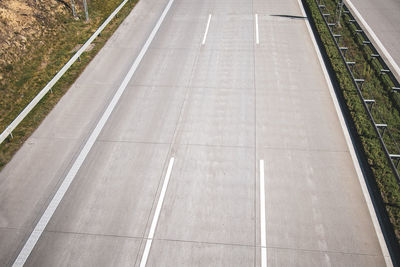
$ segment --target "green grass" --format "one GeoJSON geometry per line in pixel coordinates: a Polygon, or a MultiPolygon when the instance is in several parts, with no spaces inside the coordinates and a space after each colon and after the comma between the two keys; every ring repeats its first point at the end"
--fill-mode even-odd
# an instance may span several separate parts
{"type": "MultiPolygon", "coordinates": [[[[0,87],[0,133],[4,130],[39,92],[54,76],[73,55],[72,50],[78,44],[83,44],[122,1],[118,0],[101,1],[97,0],[92,0],[89,5],[90,15],[90,23],[85,23],[83,14],[80,14],[80,20],[74,20],[71,15],[60,16],[49,34],[34,42],[28,48],[28,52],[17,62],[0,67],[0,71],[8,82],[0,87]]],[[[83,53],[80,62],[76,61],[52,89],[52,93],[48,93],[13,132],[13,138],[9,137],[0,146],[0,170],[6,165],[26,140],[33,132],[78,77],[91,60],[104,45],[108,39],[134,7],[138,0],[130,0],[96,39],[93,43],[95,44],[93,50],[83,53]]]]}
{"type": "MultiPolygon", "coordinates": [[[[400,243],[400,190],[395,177],[391,169],[372,124],[368,118],[367,113],[359,96],[343,61],[330,35],[316,4],[315,0],[305,0],[312,15],[315,25],[330,61],[344,98],[361,141],[364,152],[373,173],[389,218],[397,238],[398,243],[400,243]]],[[[381,66],[376,59],[371,59],[371,49],[367,46],[363,46],[361,37],[353,33],[355,29],[353,24],[348,23],[348,15],[343,14],[341,26],[336,28],[334,33],[338,33],[342,35],[340,46],[347,46],[349,50],[346,56],[346,60],[353,61],[357,63],[353,71],[355,78],[362,78],[366,80],[362,92],[365,99],[375,99],[376,103],[372,112],[377,123],[386,122],[388,125],[393,136],[393,140],[385,133],[384,139],[390,153],[396,152],[397,148],[395,142],[400,142],[400,130],[399,95],[397,95],[390,90],[393,85],[388,77],[380,73],[381,66]]],[[[325,4],[327,8],[326,12],[334,14],[337,2],[334,0],[325,0],[325,4]]]]}

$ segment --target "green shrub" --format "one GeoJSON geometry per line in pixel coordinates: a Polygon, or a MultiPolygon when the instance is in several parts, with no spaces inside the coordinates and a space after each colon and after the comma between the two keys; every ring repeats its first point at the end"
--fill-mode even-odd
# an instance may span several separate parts
{"type": "MultiPolygon", "coordinates": [[[[314,0],[305,0],[311,13],[313,20],[333,69],[345,102],[348,108],[358,135],[359,135],[364,152],[373,173],[389,218],[395,232],[398,241],[400,244],[400,190],[396,179],[392,171],[389,163],[381,146],[377,135],[354,85],[344,63],[314,0]]],[[[372,114],[380,119],[384,119],[389,126],[395,142],[400,142],[400,132],[399,97],[391,92],[392,83],[389,79],[380,73],[381,65],[370,57],[371,51],[369,47],[362,44],[362,41],[358,35],[353,34],[355,29],[353,24],[346,22],[348,19],[347,15],[343,14],[342,25],[339,30],[342,37],[342,41],[341,45],[348,47],[349,49],[346,59],[357,63],[353,71],[355,77],[365,79],[365,84],[362,93],[365,98],[375,99],[377,104],[374,108],[372,114]]],[[[396,144],[389,139],[386,133],[384,139],[390,152],[397,150],[396,144]]],[[[330,13],[333,14],[337,3],[333,0],[325,0],[325,4],[330,13]]]]}

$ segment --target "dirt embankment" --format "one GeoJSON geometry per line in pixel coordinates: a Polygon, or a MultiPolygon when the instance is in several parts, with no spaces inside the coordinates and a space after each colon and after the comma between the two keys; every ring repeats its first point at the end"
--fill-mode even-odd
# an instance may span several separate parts
{"type": "Polygon", "coordinates": [[[36,45],[41,43],[36,41],[40,40],[43,35],[53,32],[59,15],[69,13],[68,6],[62,3],[64,1],[48,0],[0,0],[0,66],[4,67],[11,66],[13,62],[22,57],[27,50],[28,45],[34,40],[36,45]]]}
{"type": "MultiPolygon", "coordinates": [[[[120,5],[123,0],[87,0],[90,20],[86,21],[83,6],[83,0],[0,0],[0,134],[5,129],[66,63],[74,55],[75,48],[87,41],[110,14],[120,5]],[[71,3],[75,4],[76,18],[74,18],[70,7],[71,3]]],[[[21,124],[13,131],[13,135],[0,144],[0,171],[33,132],[77,78],[135,6],[138,0],[130,0],[126,4],[92,44],[92,49],[82,54],[79,62],[75,62],[53,88],[53,92],[46,95],[43,99],[21,124]]]]}

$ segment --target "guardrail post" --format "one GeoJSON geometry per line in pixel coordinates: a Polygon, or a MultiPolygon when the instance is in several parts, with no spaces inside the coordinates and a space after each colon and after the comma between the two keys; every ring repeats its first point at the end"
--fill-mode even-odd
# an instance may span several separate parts
{"type": "Polygon", "coordinates": [[[390,154],[390,158],[391,158],[393,162],[397,162],[395,164],[396,168],[398,168],[400,160],[400,155],[392,154],[390,154]]]}
{"type": "Polygon", "coordinates": [[[348,50],[348,48],[346,47],[339,47],[339,48],[342,53],[344,57],[346,57],[346,53],[348,50]]]}
{"type": "Polygon", "coordinates": [[[387,124],[376,124],[376,127],[379,129],[383,129],[382,132],[381,136],[383,137],[386,129],[387,129],[387,124]]]}
{"type": "Polygon", "coordinates": [[[364,79],[354,79],[354,81],[358,84],[360,84],[360,90],[362,90],[363,85],[365,81],[364,79]]]}
{"type": "Polygon", "coordinates": [[[353,71],[354,67],[356,63],[357,62],[346,61],[346,63],[349,67],[351,70],[352,71],[353,71]]]}
{"type": "MultiPolygon", "coordinates": [[[[8,134],[11,138],[12,140],[13,138],[12,129],[11,131],[10,126],[8,126],[5,131],[7,134],[8,132],[8,134]]],[[[5,138],[8,136],[3,137],[5,138]]]]}
{"type": "Polygon", "coordinates": [[[341,36],[340,34],[333,34],[333,37],[336,38],[338,44],[339,44],[341,36]]]}
{"type": "Polygon", "coordinates": [[[370,112],[372,112],[373,107],[375,103],[375,100],[369,99],[364,99],[364,101],[367,105],[368,109],[369,107],[370,112]]]}

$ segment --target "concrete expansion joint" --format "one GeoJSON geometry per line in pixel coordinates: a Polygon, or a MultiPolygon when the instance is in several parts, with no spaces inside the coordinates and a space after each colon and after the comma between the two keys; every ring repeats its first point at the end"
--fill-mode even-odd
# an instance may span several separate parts
{"type": "MultiPolygon", "coordinates": [[[[212,242],[206,241],[190,240],[174,239],[166,238],[155,238],[151,239],[154,241],[154,240],[170,242],[176,242],[189,243],[198,244],[217,245],[232,246],[243,247],[254,248],[258,248],[261,246],[258,246],[247,244],[234,243],[220,242],[212,242]]],[[[150,238],[146,238],[144,239],[148,239],[150,238]]]]}
{"type": "Polygon", "coordinates": [[[151,142],[143,141],[125,140],[116,140],[104,139],[100,138],[95,142],[102,143],[118,143],[135,144],[152,145],[170,145],[173,143],[161,142],[151,142]]]}
{"type": "Polygon", "coordinates": [[[285,250],[298,251],[311,252],[326,253],[337,254],[350,255],[367,256],[378,257],[383,255],[367,253],[351,252],[342,251],[332,250],[325,250],[311,249],[297,248],[289,247],[271,246],[267,246],[267,248],[272,249],[278,249],[285,250]]]}
{"type": "Polygon", "coordinates": [[[307,148],[301,149],[303,148],[289,147],[269,147],[267,146],[263,148],[269,150],[289,151],[296,151],[311,152],[330,153],[349,153],[349,150],[347,149],[339,150],[321,149],[311,149],[307,148]]]}
{"type": "Polygon", "coordinates": [[[66,137],[48,136],[32,136],[28,138],[26,142],[28,144],[35,144],[35,141],[39,141],[48,140],[48,141],[52,140],[56,140],[63,141],[63,140],[68,141],[73,141],[84,140],[84,138],[82,137],[66,137]]]}
{"type": "Polygon", "coordinates": [[[204,147],[215,148],[219,148],[223,149],[224,148],[230,148],[247,149],[252,149],[256,148],[253,146],[235,145],[219,145],[207,144],[189,143],[185,143],[179,144],[175,143],[175,145],[180,146],[185,146],[187,147],[191,146],[204,147]]]}
{"type": "MultiPolygon", "coordinates": [[[[231,87],[223,86],[219,87],[207,86],[190,86],[190,89],[209,89],[222,90],[220,91],[227,90],[238,90],[236,91],[245,90],[254,90],[253,88],[247,87],[231,87]]],[[[146,84],[142,84],[132,83],[131,87],[132,86],[137,87],[156,88],[171,88],[178,89],[187,88],[187,86],[183,86],[167,85],[162,85],[156,84],[158,85],[146,84]]],[[[320,90],[316,90],[314,91],[318,91],[320,90]]]]}
{"type": "Polygon", "coordinates": [[[167,52],[176,51],[183,51],[181,50],[188,51],[197,51],[197,46],[183,47],[167,47],[151,46],[153,47],[149,48],[149,51],[153,50],[160,51],[169,51],[167,52]]]}
{"type": "Polygon", "coordinates": [[[80,236],[97,236],[114,238],[118,238],[137,239],[143,239],[143,237],[126,235],[109,234],[97,233],[80,232],[74,231],[69,231],[51,230],[45,230],[42,232],[49,233],[60,234],[64,234],[68,235],[68,234],[80,236]]]}

